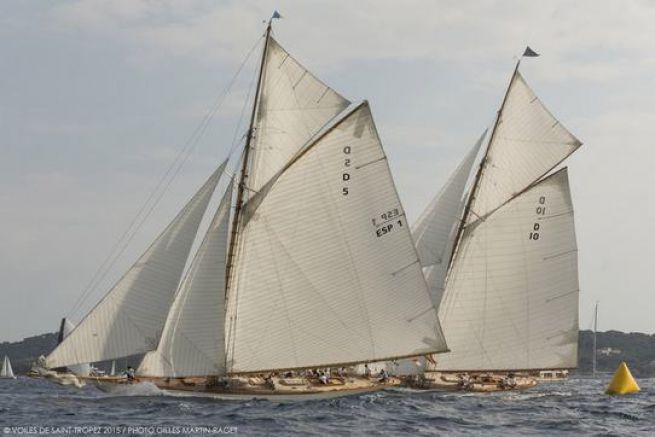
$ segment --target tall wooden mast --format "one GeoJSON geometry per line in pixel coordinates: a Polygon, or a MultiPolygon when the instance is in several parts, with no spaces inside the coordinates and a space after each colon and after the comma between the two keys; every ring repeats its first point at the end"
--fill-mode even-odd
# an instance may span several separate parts
{"type": "Polygon", "coordinates": [[[464,209],[463,215],[460,222],[455,239],[455,243],[452,250],[447,270],[447,277],[453,264],[456,252],[458,250],[461,237],[471,212],[471,205],[476,196],[480,180],[488,159],[489,152],[494,140],[497,129],[500,123],[505,105],[512,85],[516,77],[520,63],[520,57],[516,65],[507,88],[501,105],[498,112],[485,153],[480,163],[464,209]]]}
{"type": "Polygon", "coordinates": [[[272,26],[272,19],[270,19],[265,34],[265,40],[261,58],[255,95],[247,134],[247,138],[243,153],[241,170],[237,186],[237,196],[231,229],[231,233],[228,253],[226,265],[226,297],[232,281],[232,268],[236,254],[237,244],[239,233],[240,218],[241,216],[248,175],[250,151],[252,147],[252,143],[255,133],[255,119],[259,105],[264,68],[266,61],[267,52],[272,26]]]}

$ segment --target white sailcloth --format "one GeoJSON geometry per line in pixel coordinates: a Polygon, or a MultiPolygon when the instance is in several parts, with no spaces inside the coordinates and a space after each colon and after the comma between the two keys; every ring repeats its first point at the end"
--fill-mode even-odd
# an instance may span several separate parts
{"type": "Polygon", "coordinates": [[[439,193],[435,197],[423,213],[412,230],[415,243],[431,294],[434,305],[438,308],[444,290],[444,282],[465,202],[464,193],[465,187],[470,175],[473,164],[486,134],[486,130],[453,173],[439,193]]]}
{"type": "MultiPolygon", "coordinates": [[[[89,363],[80,363],[82,364],[71,365],[66,367],[74,374],[80,376],[86,376],[90,375],[91,367],[89,363]]],[[[73,330],[74,330],[75,326],[68,318],[65,318],[63,322],[62,330],[62,338],[68,337],[73,330]]]]}
{"type": "Polygon", "coordinates": [[[304,153],[292,161],[266,191],[242,231],[240,248],[235,267],[236,277],[229,295],[228,310],[228,372],[236,373],[378,360],[447,350],[407,224],[368,105],[364,103],[349,111],[338,125],[304,149],[304,153]]]}
{"type": "Polygon", "coordinates": [[[5,354],[3,361],[2,366],[0,370],[0,378],[5,379],[15,379],[15,377],[9,358],[5,354]]]}
{"type": "Polygon", "coordinates": [[[552,115],[529,87],[518,70],[512,79],[500,117],[483,169],[483,173],[471,204],[471,212],[467,223],[471,223],[491,212],[546,174],[581,145],[580,141],[564,128],[552,115]]]}
{"type": "Polygon", "coordinates": [[[577,249],[567,171],[563,169],[541,181],[484,219],[466,228],[449,278],[439,312],[451,353],[438,357],[438,368],[444,370],[491,370],[568,368],[577,366],[578,300],[577,249]]]}
{"type": "Polygon", "coordinates": [[[246,184],[250,190],[256,192],[289,161],[314,134],[332,118],[342,112],[350,102],[323,83],[286,52],[274,38],[270,37],[266,53],[259,104],[254,127],[254,138],[250,170],[246,184]]]}
{"type": "Polygon", "coordinates": [[[51,368],[107,360],[150,351],[156,348],[165,321],[199,225],[211,196],[224,168],[224,162],[212,175],[177,216],[139,259],[90,313],[82,320],[74,331],[60,343],[47,358],[47,365],[51,368]]]}
{"type": "Polygon", "coordinates": [[[230,182],[207,232],[196,254],[180,290],[177,295],[169,313],[161,340],[156,350],[146,354],[137,372],[141,375],[169,377],[212,375],[225,373],[225,307],[224,303],[225,289],[225,269],[232,190],[230,182]]]}

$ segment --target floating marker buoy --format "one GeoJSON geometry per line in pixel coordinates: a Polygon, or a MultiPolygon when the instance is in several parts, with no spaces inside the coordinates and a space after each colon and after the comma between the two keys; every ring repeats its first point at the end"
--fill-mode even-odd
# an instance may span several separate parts
{"type": "Polygon", "coordinates": [[[613,378],[606,391],[607,394],[620,395],[639,392],[640,388],[633,377],[625,362],[621,362],[613,377],[613,378]]]}

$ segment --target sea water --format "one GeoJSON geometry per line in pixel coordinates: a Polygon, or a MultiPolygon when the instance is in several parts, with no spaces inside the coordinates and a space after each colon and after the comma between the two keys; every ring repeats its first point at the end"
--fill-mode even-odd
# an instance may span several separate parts
{"type": "Polygon", "coordinates": [[[21,377],[17,380],[0,381],[0,435],[192,435],[205,436],[228,435],[314,435],[327,436],[350,435],[648,435],[655,435],[655,389],[652,378],[638,380],[643,392],[625,396],[607,396],[602,393],[608,382],[604,379],[572,379],[566,382],[544,384],[526,391],[483,394],[432,392],[392,389],[374,393],[326,400],[300,401],[281,403],[263,400],[229,401],[192,397],[165,396],[155,387],[128,395],[108,395],[89,385],[81,389],[59,386],[44,380],[21,377]]]}

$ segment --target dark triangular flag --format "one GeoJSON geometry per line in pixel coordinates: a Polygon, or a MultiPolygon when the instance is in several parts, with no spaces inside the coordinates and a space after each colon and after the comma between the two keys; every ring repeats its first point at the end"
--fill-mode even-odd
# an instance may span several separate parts
{"type": "Polygon", "coordinates": [[[280,13],[276,10],[275,10],[271,18],[272,19],[279,19],[283,18],[280,13]]]}
{"type": "Polygon", "coordinates": [[[525,57],[537,57],[540,55],[534,51],[528,46],[526,46],[526,48],[522,56],[525,57]]]}

